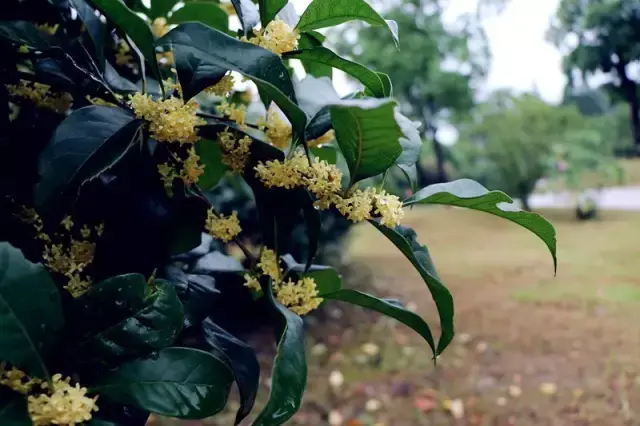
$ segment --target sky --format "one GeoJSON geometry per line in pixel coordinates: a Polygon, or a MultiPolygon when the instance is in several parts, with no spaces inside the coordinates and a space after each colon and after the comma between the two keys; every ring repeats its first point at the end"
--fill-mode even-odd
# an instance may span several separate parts
{"type": "MultiPolygon", "coordinates": [[[[486,93],[498,88],[510,88],[519,91],[530,91],[535,88],[547,102],[557,102],[561,100],[564,85],[566,81],[561,68],[561,54],[555,47],[545,41],[545,32],[560,0],[510,0],[509,5],[500,15],[486,19],[483,25],[489,39],[492,55],[491,69],[482,91],[486,93]]],[[[451,0],[445,16],[446,20],[454,20],[459,14],[474,11],[476,6],[476,0],[451,0]]],[[[300,14],[311,0],[292,0],[300,14]]],[[[335,83],[339,92],[344,92],[344,80],[340,76],[335,83]]],[[[402,37],[402,28],[398,36],[402,37]]]]}

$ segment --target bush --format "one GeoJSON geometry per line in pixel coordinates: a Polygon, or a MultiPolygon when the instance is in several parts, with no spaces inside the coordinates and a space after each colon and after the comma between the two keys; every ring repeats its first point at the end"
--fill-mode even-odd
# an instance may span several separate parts
{"type": "Polygon", "coordinates": [[[447,204],[483,211],[509,219],[539,235],[555,257],[555,233],[542,217],[509,207],[510,197],[465,180],[425,188],[405,201],[361,182],[384,173],[395,164],[410,166],[418,162],[419,146],[412,144],[403,117],[396,112],[388,77],[351,64],[321,46],[322,36],[315,29],[355,18],[389,31],[393,28],[361,0],[314,0],[296,24],[273,18],[291,19],[293,10],[283,0],[232,1],[242,27],[237,37],[228,27],[229,3],[153,0],[149,10],[139,1],[103,0],[18,0],[11,19],[0,22],[2,65],[3,114],[0,234],[0,423],[16,425],[76,424],[142,426],[151,413],[184,419],[202,419],[223,410],[233,381],[238,385],[241,401],[237,423],[251,413],[258,388],[259,368],[254,350],[226,330],[240,316],[257,317],[274,328],[277,348],[268,403],[255,419],[254,425],[281,425],[299,408],[306,382],[303,315],[329,300],[342,300],[391,316],[420,333],[436,356],[448,346],[454,336],[452,296],[437,276],[426,247],[419,244],[412,229],[400,225],[406,205],[447,204]],[[442,330],[437,342],[426,322],[397,303],[343,287],[341,277],[333,268],[312,263],[322,240],[321,215],[328,213],[374,226],[409,259],[435,298],[442,330]],[[365,88],[342,100],[335,94],[328,79],[297,79],[288,74],[287,61],[300,58],[347,71],[363,81],[365,88]],[[206,194],[228,175],[250,188],[259,226],[245,239],[243,218],[216,197],[212,204],[206,194]],[[275,110],[262,121],[250,121],[243,106],[233,104],[235,86],[245,77],[264,105],[275,110]],[[307,241],[304,259],[289,255],[295,230],[301,229],[307,241]],[[260,300],[258,309],[230,310],[239,294],[260,300]],[[214,249],[231,242],[244,254],[239,259],[214,249]],[[200,244],[203,229],[216,241],[200,244]]]}

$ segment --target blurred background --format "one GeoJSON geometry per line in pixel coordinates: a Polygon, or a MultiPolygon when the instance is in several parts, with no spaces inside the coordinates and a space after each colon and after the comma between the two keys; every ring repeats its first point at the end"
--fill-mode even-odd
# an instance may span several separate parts
{"type": "MultiPolygon", "coordinates": [[[[640,0],[380,0],[371,2],[387,18],[399,23],[400,51],[383,30],[351,24],[326,32],[329,45],[345,56],[389,75],[404,114],[420,123],[424,145],[417,173],[420,186],[467,177],[510,194],[525,208],[545,215],[558,229],[559,264],[556,278],[546,248],[532,235],[507,222],[480,213],[444,208],[416,208],[408,212],[405,221],[429,248],[442,279],[450,288],[456,301],[456,341],[433,365],[427,344],[397,322],[338,304],[329,304],[307,318],[310,375],[304,405],[290,425],[404,426],[437,425],[640,425],[640,192],[640,125],[638,93],[640,50],[640,0]]],[[[320,257],[342,270],[347,286],[404,301],[408,307],[427,317],[437,331],[437,317],[427,289],[403,256],[370,226],[354,226],[332,215],[324,221],[325,248],[320,257]]],[[[223,210],[239,208],[241,221],[250,221],[251,201],[233,181],[226,181],[210,195],[223,210]]],[[[243,334],[264,359],[261,404],[269,390],[270,360],[274,351],[271,334],[243,334]]],[[[400,171],[386,179],[388,189],[403,197],[412,192],[400,171]]],[[[334,69],[333,82],[341,96],[358,89],[358,85],[334,69]]],[[[237,408],[232,402],[227,412],[210,421],[186,424],[231,425],[237,408]]],[[[246,310],[234,308],[235,315],[228,326],[241,334],[247,326],[246,310]]],[[[299,14],[310,1],[292,0],[299,14]]],[[[303,232],[295,257],[305,255],[303,232]]],[[[158,418],[150,423],[167,424],[158,418]]]]}

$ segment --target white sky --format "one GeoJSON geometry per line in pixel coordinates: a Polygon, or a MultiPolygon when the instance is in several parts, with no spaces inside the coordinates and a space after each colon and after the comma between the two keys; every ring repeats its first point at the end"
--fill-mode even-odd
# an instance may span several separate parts
{"type": "MultiPolygon", "coordinates": [[[[510,88],[520,91],[530,91],[535,87],[543,98],[551,103],[560,101],[565,80],[561,67],[561,54],[555,47],[545,41],[545,30],[560,0],[510,0],[509,5],[499,16],[488,18],[484,23],[492,53],[491,69],[483,91],[485,93],[498,88],[510,88]]],[[[449,7],[447,8],[446,19],[453,19],[461,13],[475,10],[477,0],[449,0],[449,7]]],[[[300,14],[311,0],[292,0],[300,14]]],[[[344,79],[336,75],[336,85],[339,92],[343,92],[344,79]]],[[[402,31],[400,27],[399,35],[402,39],[402,31]]]]}

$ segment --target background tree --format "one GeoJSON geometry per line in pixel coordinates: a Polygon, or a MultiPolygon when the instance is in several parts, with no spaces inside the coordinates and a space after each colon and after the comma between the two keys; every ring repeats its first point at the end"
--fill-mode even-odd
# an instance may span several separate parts
{"type": "Polygon", "coordinates": [[[630,72],[630,65],[638,61],[640,54],[639,44],[640,40],[640,4],[633,0],[561,0],[548,33],[548,38],[566,54],[564,66],[571,82],[575,84],[575,70],[582,80],[599,72],[607,74],[611,79],[611,87],[628,103],[628,113],[636,149],[636,153],[640,153],[640,126],[638,90],[638,84],[630,72]]]}
{"type": "MultiPolygon", "coordinates": [[[[423,137],[432,143],[437,166],[436,181],[447,181],[445,166],[446,155],[445,149],[439,142],[437,136],[439,125],[454,115],[461,114],[473,107],[477,84],[485,77],[489,66],[490,54],[487,40],[480,24],[480,14],[462,15],[452,29],[443,23],[443,2],[435,0],[411,0],[395,6],[384,13],[388,18],[396,21],[404,34],[400,41],[400,50],[396,51],[390,36],[373,33],[373,28],[361,28],[349,27],[336,37],[339,51],[376,70],[384,70],[389,76],[393,84],[394,94],[398,99],[405,114],[422,122],[423,137]]],[[[493,12],[505,2],[481,2],[483,12],[488,11],[493,12]]],[[[422,173],[421,180],[425,178],[423,169],[422,173]]]]}

